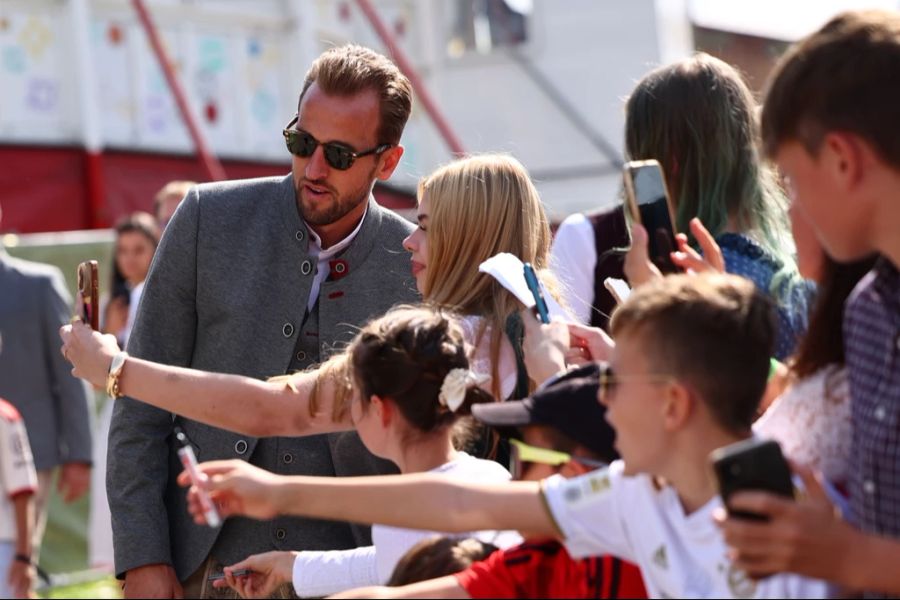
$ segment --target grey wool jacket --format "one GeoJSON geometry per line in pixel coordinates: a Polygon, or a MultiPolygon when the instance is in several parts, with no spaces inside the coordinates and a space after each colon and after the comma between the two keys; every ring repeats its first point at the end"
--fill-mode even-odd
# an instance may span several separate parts
{"type": "MultiPolygon", "coordinates": [[[[211,371],[265,378],[314,365],[346,346],[361,325],[398,304],[419,301],[403,240],[414,226],[370,199],[364,223],[348,248],[332,261],[329,276],[321,285],[317,307],[307,316],[307,303],[318,259],[308,254],[309,235],[298,212],[291,175],[280,177],[203,184],[190,190],[167,228],[152,264],[129,343],[129,354],[154,361],[211,371]]],[[[253,438],[190,421],[126,397],[116,401],[109,439],[107,486],[113,526],[116,573],[153,563],[172,563],[181,581],[193,573],[210,553],[225,565],[263,551],[342,549],[370,543],[368,528],[337,522],[282,517],[268,522],[239,518],[228,520],[220,530],[195,525],[187,514],[184,490],[173,481],[181,470],[172,433],[174,423],[184,430],[200,461],[239,458],[276,473],[332,476],[393,472],[393,466],[370,455],[353,432],[293,438],[253,438]]]]}

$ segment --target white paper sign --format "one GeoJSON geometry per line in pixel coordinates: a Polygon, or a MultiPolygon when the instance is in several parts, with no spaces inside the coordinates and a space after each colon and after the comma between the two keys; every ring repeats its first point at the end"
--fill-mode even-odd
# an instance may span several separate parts
{"type": "MultiPolygon", "coordinates": [[[[491,275],[523,304],[527,308],[534,308],[536,303],[524,277],[524,264],[518,257],[509,253],[500,253],[484,261],[479,267],[479,271],[491,275]]],[[[548,291],[544,284],[540,282],[541,290],[548,307],[548,312],[551,319],[556,318],[567,320],[572,320],[569,315],[548,291]]]]}

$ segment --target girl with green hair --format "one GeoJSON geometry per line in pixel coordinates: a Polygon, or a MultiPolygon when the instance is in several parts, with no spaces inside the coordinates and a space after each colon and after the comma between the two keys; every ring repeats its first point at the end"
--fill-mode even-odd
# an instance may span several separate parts
{"type": "MultiPolygon", "coordinates": [[[[787,202],[774,173],[761,159],[757,147],[756,102],[735,67],[704,53],[697,53],[692,57],[654,70],[641,79],[627,101],[625,145],[628,160],[656,159],[661,164],[674,205],[677,231],[691,235],[689,223],[699,217],[721,248],[727,272],[748,277],[761,289],[769,293],[777,304],[779,325],[775,355],[780,358],[788,356],[806,327],[810,289],[798,274],[787,212],[787,202]]],[[[556,247],[571,244],[559,236],[570,235],[565,222],[554,245],[555,268],[566,272],[570,267],[556,247]]],[[[616,251],[616,242],[604,247],[596,246],[598,260],[604,260],[616,251]]],[[[557,274],[562,281],[573,280],[563,272],[557,274]]]]}

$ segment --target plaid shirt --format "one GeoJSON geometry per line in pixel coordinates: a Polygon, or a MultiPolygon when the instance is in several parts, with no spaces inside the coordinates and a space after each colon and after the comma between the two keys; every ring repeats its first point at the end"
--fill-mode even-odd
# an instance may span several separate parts
{"type": "Polygon", "coordinates": [[[850,515],[853,522],[866,532],[900,539],[900,271],[883,257],[857,287],[847,304],[844,321],[846,360],[849,375],[853,432],[850,487],[850,515]]]}

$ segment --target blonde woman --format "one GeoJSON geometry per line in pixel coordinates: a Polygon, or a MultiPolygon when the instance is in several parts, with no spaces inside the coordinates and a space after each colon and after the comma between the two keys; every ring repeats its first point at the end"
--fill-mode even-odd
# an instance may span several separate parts
{"type": "MultiPolygon", "coordinates": [[[[530,384],[521,359],[522,324],[517,315],[522,305],[491,277],[478,271],[480,262],[498,253],[509,252],[534,265],[539,277],[547,278],[550,233],[548,221],[536,191],[522,164],[506,155],[481,155],[461,159],[437,170],[419,185],[418,229],[405,240],[417,286],[427,303],[453,309],[460,313],[474,371],[491,376],[484,385],[496,398],[523,397],[530,384]]],[[[352,390],[340,384],[339,373],[346,369],[346,354],[340,354],[314,370],[305,371],[267,381],[159,364],[131,357],[120,351],[114,337],[91,332],[84,324],[62,327],[63,353],[74,366],[73,373],[100,387],[115,383],[115,392],[197,421],[256,437],[307,435],[352,429],[349,411],[352,390]],[[108,382],[111,365],[116,376],[108,382]]]]}

